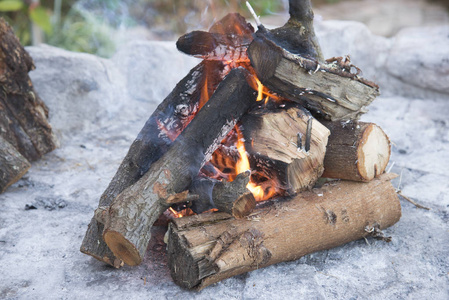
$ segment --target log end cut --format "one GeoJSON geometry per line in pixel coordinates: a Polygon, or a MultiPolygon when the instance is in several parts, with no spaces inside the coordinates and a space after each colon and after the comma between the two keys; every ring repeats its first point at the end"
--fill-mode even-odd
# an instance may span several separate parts
{"type": "Polygon", "coordinates": [[[138,251],[134,245],[130,242],[121,234],[115,231],[106,231],[103,235],[104,240],[114,254],[121,259],[128,265],[133,266],[139,265],[141,263],[142,259],[138,251]]]}
{"type": "Polygon", "coordinates": [[[356,181],[363,181],[367,182],[384,173],[389,161],[391,151],[389,138],[379,126],[373,123],[368,123],[356,121],[354,122],[322,122],[331,132],[324,162],[324,169],[323,177],[334,178],[356,181]]]}
{"type": "Polygon", "coordinates": [[[363,133],[360,145],[357,150],[358,156],[357,166],[360,175],[365,181],[369,181],[383,173],[389,161],[391,151],[389,138],[381,128],[375,124],[369,124],[363,133]]]}

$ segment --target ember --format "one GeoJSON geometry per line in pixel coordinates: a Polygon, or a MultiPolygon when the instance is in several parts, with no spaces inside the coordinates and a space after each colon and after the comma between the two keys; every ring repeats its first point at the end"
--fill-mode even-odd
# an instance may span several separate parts
{"type": "Polygon", "coordinates": [[[202,288],[227,277],[282,261],[296,259],[310,252],[336,246],[367,235],[366,226],[379,230],[398,222],[401,210],[394,190],[389,182],[392,176],[382,175],[389,160],[390,148],[388,137],[377,125],[356,121],[379,93],[377,85],[351,73],[353,66],[346,60],[344,65],[324,61],[313,28],[313,14],[309,1],[290,0],[290,20],[282,27],[270,31],[258,23],[258,32],[239,14],[230,14],[213,25],[208,32],[196,31],[184,35],[177,42],[178,50],[203,59],[175,88],[152,115],[133,144],[104,195],[86,234],[81,251],[117,267],[123,264],[136,265],[141,263],[150,238],[150,228],[161,214],[168,209],[176,218],[170,227],[168,246],[170,268],[175,282],[187,288],[202,288]],[[315,187],[324,170],[327,177],[360,181],[350,183],[344,182],[315,187]],[[276,200],[256,208],[256,201],[272,200],[276,200]],[[200,215],[179,218],[194,211],[200,215]],[[262,220],[260,228],[255,224],[257,220],[262,220]],[[319,189],[317,193],[310,192],[314,187],[319,189]]]}

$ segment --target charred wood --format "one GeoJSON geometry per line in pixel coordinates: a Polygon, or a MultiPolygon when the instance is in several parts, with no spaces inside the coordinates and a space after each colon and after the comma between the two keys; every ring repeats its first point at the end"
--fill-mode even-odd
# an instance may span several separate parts
{"type": "Polygon", "coordinates": [[[221,141],[235,125],[240,118],[255,101],[254,92],[247,82],[247,71],[239,68],[234,70],[224,79],[208,102],[160,159],[153,163],[147,173],[138,181],[119,194],[108,209],[104,217],[105,225],[103,236],[106,243],[115,255],[129,265],[139,265],[143,258],[150,238],[150,228],[160,215],[171,203],[184,201],[188,194],[188,189],[193,180],[198,174],[200,169],[210,157],[221,141]],[[210,118],[211,114],[215,114],[216,118],[210,118]]]}
{"type": "Polygon", "coordinates": [[[249,181],[250,172],[248,171],[238,175],[233,181],[229,182],[225,180],[220,181],[206,177],[194,179],[188,192],[197,195],[199,199],[192,201],[191,209],[196,213],[201,213],[215,208],[222,212],[228,213],[237,218],[241,218],[248,215],[255,207],[256,201],[252,193],[246,187],[249,181]]]}
{"type": "Polygon", "coordinates": [[[173,280],[182,287],[192,289],[200,289],[229,277],[285,261],[295,260],[307,254],[341,245],[370,235],[374,231],[384,229],[396,223],[401,216],[401,207],[394,188],[389,181],[396,176],[392,174],[385,174],[367,183],[343,181],[329,183],[318,189],[301,193],[291,200],[275,202],[265,206],[257,208],[247,218],[235,219],[226,214],[220,213],[197,215],[173,220],[168,233],[168,244],[169,266],[173,280]]]}
{"type": "Polygon", "coordinates": [[[254,28],[239,14],[233,13],[226,16],[211,27],[209,32],[201,31],[194,31],[181,36],[176,43],[178,50],[190,55],[208,60],[232,61],[236,62],[243,61],[249,61],[246,52],[248,47],[253,39],[254,28]]]}
{"type": "MultiPolygon", "coordinates": [[[[147,121],[130,148],[127,154],[107,188],[103,193],[99,201],[99,207],[109,206],[119,193],[138,181],[148,170],[152,164],[167,152],[172,142],[184,129],[207,100],[204,94],[212,94],[225,74],[223,63],[213,61],[203,61],[190,71],[156,109],[147,121]]],[[[122,262],[115,257],[103,240],[102,236],[104,225],[92,218],[81,246],[81,252],[119,268],[122,262]]]]}

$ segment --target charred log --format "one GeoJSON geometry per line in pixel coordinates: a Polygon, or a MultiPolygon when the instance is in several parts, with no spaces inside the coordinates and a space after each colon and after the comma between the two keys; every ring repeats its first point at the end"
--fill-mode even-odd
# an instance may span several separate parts
{"type": "Polygon", "coordinates": [[[167,152],[151,166],[149,171],[137,182],[120,193],[112,203],[103,219],[105,220],[105,227],[103,237],[106,243],[115,255],[129,265],[138,265],[142,260],[150,238],[150,228],[164,210],[168,208],[169,203],[184,201],[188,194],[188,188],[204,163],[208,160],[220,142],[255,101],[254,92],[247,83],[247,72],[243,69],[234,69],[222,82],[207,104],[199,112],[194,119],[176,140],[167,152]],[[216,118],[210,118],[211,114],[215,114],[216,118]]]}
{"type": "Polygon", "coordinates": [[[201,213],[215,208],[222,212],[228,213],[237,218],[241,218],[248,215],[255,207],[256,201],[252,193],[246,187],[249,181],[250,172],[248,171],[240,174],[231,182],[215,180],[207,177],[194,179],[188,192],[198,196],[197,200],[192,201],[191,209],[196,213],[201,213]]]}
{"type": "Polygon", "coordinates": [[[229,277],[257,269],[280,262],[294,260],[313,252],[331,248],[369,235],[375,230],[384,229],[396,223],[401,215],[401,207],[395,191],[389,180],[393,178],[392,174],[384,174],[368,183],[345,181],[327,184],[320,189],[302,193],[288,201],[280,201],[257,209],[245,219],[235,219],[226,214],[219,213],[198,215],[174,220],[169,229],[168,245],[169,265],[173,280],[182,287],[192,289],[200,289],[229,277]]]}
{"type": "Polygon", "coordinates": [[[344,179],[358,181],[369,181],[383,173],[389,161],[390,155],[390,142],[388,137],[380,127],[373,123],[357,122],[323,122],[323,125],[327,127],[331,132],[324,162],[324,170],[323,177],[344,179]]]}
{"type": "Polygon", "coordinates": [[[210,28],[209,32],[201,31],[194,31],[181,36],[176,43],[178,50],[190,55],[208,60],[232,61],[236,62],[243,61],[249,61],[246,52],[248,47],[253,39],[254,28],[239,14],[233,13],[226,16],[210,28]]]}
{"type": "MultiPolygon", "coordinates": [[[[156,109],[147,121],[130,148],[127,154],[107,188],[103,193],[99,201],[99,207],[109,206],[119,193],[138,181],[148,170],[152,164],[167,152],[172,142],[186,127],[207,99],[204,100],[204,94],[212,94],[224,75],[223,64],[219,62],[203,61],[189,72],[177,85],[173,90],[156,109]]],[[[121,266],[121,261],[116,259],[105,243],[102,238],[103,224],[92,218],[81,246],[80,251],[116,267],[121,266]]]]}

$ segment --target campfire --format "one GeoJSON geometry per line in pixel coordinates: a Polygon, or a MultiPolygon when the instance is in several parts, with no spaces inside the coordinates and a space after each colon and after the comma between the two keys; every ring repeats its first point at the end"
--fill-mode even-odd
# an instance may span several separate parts
{"type": "Polygon", "coordinates": [[[313,14],[309,1],[290,0],[290,20],[282,27],[268,31],[257,19],[258,31],[237,13],[229,14],[212,26],[209,31],[195,31],[180,37],[176,45],[181,52],[203,59],[178,84],[147,121],[102,197],[82,244],[81,251],[118,268],[124,264],[133,266],[142,263],[151,235],[150,230],[155,221],[168,209],[174,217],[167,233],[170,270],[174,281],[183,287],[200,289],[228,277],[283,261],[292,260],[312,252],[333,247],[370,235],[384,239],[381,230],[396,223],[400,217],[400,204],[390,182],[394,175],[384,173],[390,154],[390,140],[378,125],[357,121],[379,93],[377,85],[361,77],[361,71],[350,62],[349,57],[324,60],[313,27],[313,14]]]}

